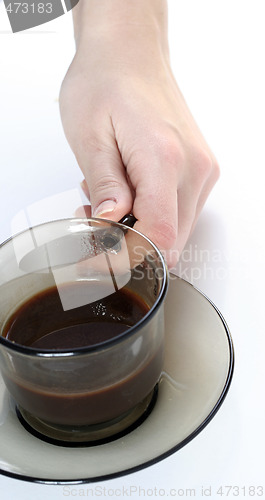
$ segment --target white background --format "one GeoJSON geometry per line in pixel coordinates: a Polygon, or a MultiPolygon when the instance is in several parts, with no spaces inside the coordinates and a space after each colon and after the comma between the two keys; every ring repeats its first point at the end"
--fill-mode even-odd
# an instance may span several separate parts
{"type": "MultiPolygon", "coordinates": [[[[171,492],[171,496],[189,498],[189,489],[195,489],[196,498],[221,498],[216,492],[220,485],[246,487],[237,498],[250,498],[247,487],[263,485],[265,494],[264,463],[264,393],[265,371],[264,310],[265,230],[264,217],[265,199],[264,188],[265,150],[264,146],[265,88],[264,58],[265,54],[264,0],[169,0],[171,60],[176,78],[195,117],[220,164],[222,174],[204,209],[192,238],[188,243],[178,273],[201,289],[215,302],[227,321],[234,340],[236,355],[236,368],[231,388],[223,405],[213,420],[199,436],[177,453],[156,465],[134,474],[95,485],[83,485],[65,489],[61,486],[38,485],[0,476],[0,499],[52,500],[90,495],[99,498],[129,497],[119,489],[134,487],[143,489],[131,494],[131,498],[160,497],[171,492]]],[[[10,236],[13,218],[20,210],[51,196],[31,211],[33,222],[40,222],[51,217],[72,215],[77,201],[72,191],[77,189],[82,176],[63,134],[58,110],[58,95],[61,81],[74,53],[71,19],[70,13],[46,25],[12,35],[4,6],[0,3],[0,241],[10,236]],[[67,191],[59,205],[54,196],[67,191]]],[[[234,488],[227,498],[233,498],[237,492],[234,488]]]]}

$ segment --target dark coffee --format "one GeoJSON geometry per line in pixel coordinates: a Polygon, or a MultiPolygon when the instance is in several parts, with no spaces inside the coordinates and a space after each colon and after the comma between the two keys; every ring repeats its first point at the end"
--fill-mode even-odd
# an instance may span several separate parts
{"type": "MultiPolygon", "coordinates": [[[[77,356],[73,369],[78,371],[77,387],[71,387],[71,371],[66,372],[70,382],[64,382],[64,375],[62,371],[62,387],[47,386],[45,372],[39,375],[45,379],[27,383],[27,369],[17,365],[15,377],[5,377],[6,384],[17,403],[34,415],[45,421],[69,426],[90,425],[114,419],[131,409],[147,396],[157,382],[161,373],[163,356],[163,348],[161,344],[156,349],[150,347],[152,355],[148,354],[149,347],[145,346],[145,353],[139,366],[130,372],[120,380],[98,389],[87,388],[86,381],[94,377],[96,387],[97,377],[95,371],[104,372],[108,379],[119,367],[114,366],[108,358],[103,363],[100,358],[91,376],[89,361],[79,369],[77,356]]],[[[149,310],[149,306],[137,295],[128,289],[124,288],[99,301],[67,311],[63,310],[57,288],[53,287],[37,294],[18,308],[9,319],[5,326],[3,334],[10,341],[41,350],[53,350],[72,349],[95,345],[116,337],[143,318],[149,310]]],[[[118,363],[128,363],[122,358],[118,363]]],[[[78,289],[83,293],[82,284],[78,289]]],[[[73,291],[69,286],[69,294],[73,291]]],[[[61,369],[58,364],[56,371],[61,369]]]]}
{"type": "MultiPolygon", "coordinates": [[[[148,305],[137,295],[128,289],[124,288],[107,297],[90,304],[64,311],[61,302],[57,287],[52,287],[41,292],[31,298],[19,307],[9,319],[4,328],[3,336],[13,342],[41,350],[46,349],[52,350],[73,349],[98,344],[115,337],[138,322],[149,310],[148,305]]],[[[82,294],[86,293],[85,285],[80,284],[77,286],[65,286],[64,294],[82,294]]]]}

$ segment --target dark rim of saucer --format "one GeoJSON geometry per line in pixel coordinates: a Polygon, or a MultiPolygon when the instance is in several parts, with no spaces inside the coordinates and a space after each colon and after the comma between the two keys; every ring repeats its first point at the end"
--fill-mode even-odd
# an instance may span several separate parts
{"type": "Polygon", "coordinates": [[[136,333],[143,325],[147,324],[158,311],[166,295],[168,288],[169,274],[163,255],[156,245],[147,237],[133,228],[107,219],[99,219],[91,217],[87,219],[83,218],[70,218],[60,219],[43,223],[27,229],[9,238],[0,244],[0,252],[2,247],[15,238],[35,228],[51,224],[55,224],[60,222],[77,223],[92,221],[101,222],[106,222],[113,226],[117,226],[136,233],[149,242],[156,252],[160,259],[163,270],[163,282],[158,296],[155,302],[146,315],[135,325],[113,338],[92,346],[76,348],[75,350],[67,349],[61,349],[60,352],[55,352],[54,350],[48,349],[37,350],[36,348],[25,346],[13,342],[0,335],[0,344],[11,350],[35,357],[72,357],[98,351],[109,348],[136,333]]]}

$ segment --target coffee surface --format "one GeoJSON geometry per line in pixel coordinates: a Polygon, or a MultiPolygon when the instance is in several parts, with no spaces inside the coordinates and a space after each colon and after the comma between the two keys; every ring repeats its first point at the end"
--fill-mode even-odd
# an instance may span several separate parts
{"type": "MultiPolygon", "coordinates": [[[[122,289],[107,297],[95,302],[65,311],[63,309],[57,287],[52,287],[37,294],[20,306],[11,316],[5,326],[3,335],[9,340],[25,346],[29,346],[38,349],[58,350],[63,349],[72,349],[89,346],[101,343],[117,336],[138,322],[148,312],[149,308],[141,298],[133,292],[127,289],[122,289]]],[[[81,285],[77,287],[65,285],[64,293],[73,294],[86,294],[86,287],[81,285]]]]}

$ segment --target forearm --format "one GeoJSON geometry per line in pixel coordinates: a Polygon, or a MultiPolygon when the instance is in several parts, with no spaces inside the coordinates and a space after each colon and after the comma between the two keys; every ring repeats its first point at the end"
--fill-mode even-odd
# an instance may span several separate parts
{"type": "Polygon", "coordinates": [[[78,4],[73,10],[73,17],[75,37],[77,48],[79,44],[94,36],[99,36],[115,38],[130,37],[130,33],[139,36],[140,41],[143,38],[155,40],[159,43],[164,53],[168,55],[167,26],[167,0],[79,0],[78,4]]]}

